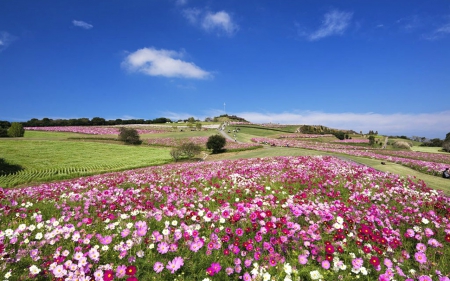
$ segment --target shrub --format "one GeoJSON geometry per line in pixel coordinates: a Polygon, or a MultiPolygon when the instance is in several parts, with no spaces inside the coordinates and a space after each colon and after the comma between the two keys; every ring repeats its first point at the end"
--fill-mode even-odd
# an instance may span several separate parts
{"type": "Polygon", "coordinates": [[[345,133],[341,131],[336,131],[338,132],[334,132],[333,135],[340,140],[344,140],[345,138],[345,133]]]}
{"type": "Polygon", "coordinates": [[[141,144],[142,142],[140,139],[140,137],[136,129],[123,127],[119,129],[119,140],[124,142],[127,144],[133,144],[138,145],[136,144],[141,144]]]}
{"type": "Polygon", "coordinates": [[[0,137],[8,137],[8,130],[5,128],[0,128],[0,137]]]}
{"type": "Polygon", "coordinates": [[[23,124],[21,124],[17,122],[13,122],[7,132],[9,137],[23,137],[25,131],[22,125],[23,124]]]}
{"type": "Polygon", "coordinates": [[[176,161],[178,161],[181,157],[183,153],[182,152],[179,148],[172,148],[170,152],[171,157],[176,161]]]}
{"type": "Polygon", "coordinates": [[[449,152],[450,152],[450,140],[444,142],[442,147],[444,151],[449,152]]]}
{"type": "Polygon", "coordinates": [[[180,146],[179,150],[190,159],[192,158],[199,153],[200,153],[201,149],[201,146],[192,142],[186,142],[188,143],[184,143],[180,146]]]}
{"type": "Polygon", "coordinates": [[[397,141],[393,143],[393,147],[395,148],[404,149],[409,149],[411,148],[411,144],[409,142],[403,141],[397,141]]]}
{"type": "Polygon", "coordinates": [[[373,146],[375,143],[375,137],[372,135],[370,135],[368,139],[369,139],[369,145],[373,146]]]}
{"type": "Polygon", "coordinates": [[[209,137],[207,142],[206,145],[207,149],[211,149],[212,151],[212,153],[217,153],[221,152],[226,144],[226,138],[220,135],[214,135],[209,137]]]}

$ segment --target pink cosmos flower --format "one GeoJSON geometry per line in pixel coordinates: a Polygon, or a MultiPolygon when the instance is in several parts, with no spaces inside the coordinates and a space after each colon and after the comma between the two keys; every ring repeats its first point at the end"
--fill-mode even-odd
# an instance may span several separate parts
{"type": "Polygon", "coordinates": [[[323,266],[321,267],[327,270],[330,268],[330,262],[328,260],[323,260],[325,261],[322,261],[321,265],[323,266]]]}
{"type": "Polygon", "coordinates": [[[160,242],[158,245],[157,250],[160,254],[164,254],[168,252],[169,248],[169,245],[165,242],[160,242]]]}
{"type": "Polygon", "coordinates": [[[384,265],[388,268],[392,268],[393,264],[391,260],[387,258],[385,259],[384,260],[384,265]]]}
{"type": "Polygon", "coordinates": [[[184,261],[183,258],[179,257],[175,257],[172,261],[169,261],[166,267],[167,269],[171,271],[172,275],[176,271],[182,266],[184,265],[184,261]]]}
{"type": "Polygon", "coordinates": [[[418,280],[421,281],[432,281],[432,278],[426,275],[422,275],[420,276],[419,276],[418,280]]]}
{"type": "Polygon", "coordinates": [[[125,228],[121,233],[122,238],[124,238],[128,236],[130,232],[131,231],[127,228],[125,228]]]}
{"type": "Polygon", "coordinates": [[[419,242],[416,246],[416,250],[420,252],[424,252],[423,253],[425,252],[427,247],[424,245],[426,244],[420,243],[419,242]]]}
{"type": "Polygon", "coordinates": [[[251,275],[247,272],[243,275],[243,280],[246,281],[251,281],[252,279],[251,275]]]}
{"type": "Polygon", "coordinates": [[[125,276],[126,272],[126,266],[124,265],[119,265],[116,270],[116,276],[117,278],[121,278],[125,276]]]}
{"type": "Polygon", "coordinates": [[[160,273],[164,268],[164,264],[160,262],[155,262],[154,266],[153,267],[153,268],[156,273],[160,273]]]}
{"type": "Polygon", "coordinates": [[[307,255],[299,255],[298,258],[299,263],[303,265],[307,263],[308,261],[307,257],[305,256],[307,255]]]}
{"type": "Polygon", "coordinates": [[[427,259],[426,255],[422,252],[416,252],[414,256],[417,262],[421,263],[422,264],[426,263],[427,259]]]}

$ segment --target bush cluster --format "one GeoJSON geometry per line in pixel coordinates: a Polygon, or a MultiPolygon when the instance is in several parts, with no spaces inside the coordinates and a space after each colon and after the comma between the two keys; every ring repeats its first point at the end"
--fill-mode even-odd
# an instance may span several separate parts
{"type": "Polygon", "coordinates": [[[181,144],[181,146],[177,147],[171,149],[170,154],[172,158],[176,161],[180,159],[181,157],[185,156],[190,159],[191,159],[196,155],[200,153],[202,149],[201,146],[192,142],[188,142],[181,144]]]}
{"type": "Polygon", "coordinates": [[[119,129],[119,140],[125,142],[123,143],[137,145],[143,143],[141,142],[139,134],[136,129],[123,127],[119,129]]]}
{"type": "Polygon", "coordinates": [[[212,153],[218,153],[222,151],[226,144],[226,138],[220,135],[214,135],[209,137],[207,142],[206,145],[207,149],[211,149],[212,151],[212,153]]]}

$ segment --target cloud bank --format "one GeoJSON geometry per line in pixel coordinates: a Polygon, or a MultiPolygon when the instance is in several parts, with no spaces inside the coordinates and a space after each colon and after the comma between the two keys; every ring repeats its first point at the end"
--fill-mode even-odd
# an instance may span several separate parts
{"type": "MultiPolygon", "coordinates": [[[[446,120],[450,120],[450,111],[431,113],[408,114],[400,113],[391,114],[367,113],[329,113],[314,111],[307,111],[303,112],[264,113],[258,112],[227,112],[228,114],[238,116],[257,124],[267,123],[299,125],[321,125],[337,129],[353,130],[358,132],[368,133],[370,130],[377,131],[381,134],[386,135],[399,136],[404,135],[409,137],[414,136],[445,139],[446,134],[450,132],[450,123],[446,120]]],[[[224,114],[224,110],[212,110],[207,112],[204,116],[198,116],[186,113],[166,112],[162,114],[171,120],[186,119],[192,116],[203,121],[207,117],[212,117],[224,114]]]]}
{"type": "Polygon", "coordinates": [[[83,21],[73,20],[72,22],[74,26],[79,27],[86,29],[90,29],[93,28],[93,25],[87,23],[83,21]]]}
{"type": "Polygon", "coordinates": [[[228,36],[232,36],[238,31],[239,27],[233,20],[229,13],[224,11],[220,11],[215,13],[211,12],[204,12],[203,10],[196,8],[191,8],[182,10],[182,14],[191,24],[198,25],[203,29],[208,32],[215,32],[218,34],[225,34],[228,36]]]}
{"type": "Polygon", "coordinates": [[[154,76],[172,77],[196,79],[206,79],[212,77],[211,73],[200,68],[193,63],[184,61],[179,58],[183,58],[183,53],[170,50],[165,50],[163,49],[159,50],[152,48],[143,48],[132,53],[127,56],[122,63],[122,66],[132,72],[139,72],[147,75],[154,76]]]}
{"type": "Polygon", "coordinates": [[[309,35],[308,38],[311,42],[317,40],[330,36],[337,35],[342,35],[350,24],[353,14],[354,13],[349,12],[345,12],[337,10],[334,10],[329,12],[324,15],[324,19],[319,29],[309,35]]]}
{"type": "Polygon", "coordinates": [[[16,37],[12,35],[7,32],[4,31],[0,31],[0,52],[1,52],[7,48],[12,42],[16,40],[16,37]]]}
{"type": "Polygon", "coordinates": [[[305,112],[279,113],[262,113],[250,112],[232,113],[238,116],[255,123],[303,124],[314,125],[322,125],[333,128],[340,129],[351,129],[357,132],[362,131],[366,133],[370,130],[377,131],[381,134],[388,135],[403,135],[410,136],[414,135],[423,136],[431,138],[445,138],[445,136],[450,130],[450,123],[446,120],[450,120],[450,111],[431,113],[408,114],[400,113],[390,114],[368,113],[329,113],[310,111],[305,112]]]}

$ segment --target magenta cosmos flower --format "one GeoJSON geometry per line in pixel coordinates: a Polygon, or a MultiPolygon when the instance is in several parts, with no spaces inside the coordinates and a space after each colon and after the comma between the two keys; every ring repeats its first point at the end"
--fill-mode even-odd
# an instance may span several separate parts
{"type": "Polygon", "coordinates": [[[422,263],[420,264],[426,263],[427,259],[426,255],[422,252],[416,252],[414,256],[417,262],[422,263]]]}

